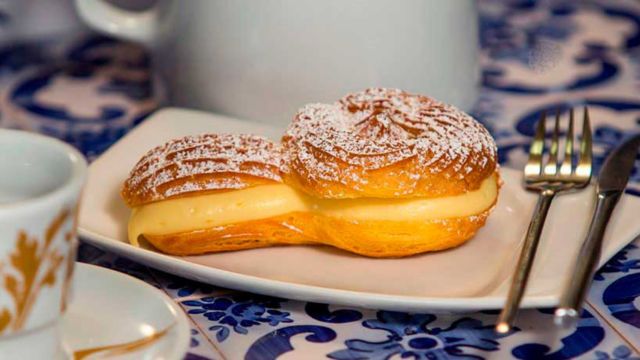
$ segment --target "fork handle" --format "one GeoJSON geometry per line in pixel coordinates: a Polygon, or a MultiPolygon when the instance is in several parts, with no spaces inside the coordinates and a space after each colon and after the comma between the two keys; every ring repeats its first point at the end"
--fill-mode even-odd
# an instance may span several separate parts
{"type": "Polygon", "coordinates": [[[545,220],[552,201],[555,195],[555,191],[547,189],[541,192],[539,197],[530,222],[517,265],[512,280],[505,305],[499,316],[496,326],[496,331],[500,333],[507,333],[511,328],[525,290],[534,259],[545,220]]]}
{"type": "Polygon", "coordinates": [[[579,319],[581,307],[600,258],[601,251],[604,234],[612,212],[621,196],[621,192],[614,192],[610,193],[598,193],[596,208],[585,240],[582,245],[572,272],[567,279],[569,279],[562,294],[559,305],[555,312],[554,320],[557,325],[568,326],[572,326],[579,319]]]}

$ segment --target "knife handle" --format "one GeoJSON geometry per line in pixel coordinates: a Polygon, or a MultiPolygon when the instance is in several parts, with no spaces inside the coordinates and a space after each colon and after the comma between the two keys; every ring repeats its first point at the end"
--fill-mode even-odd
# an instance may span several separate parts
{"type": "Polygon", "coordinates": [[[566,326],[573,326],[580,317],[581,310],[583,301],[588,290],[599,261],[605,230],[613,210],[621,195],[621,192],[616,191],[607,193],[599,193],[597,197],[597,203],[586,238],[582,245],[579,253],[572,273],[570,273],[558,307],[555,312],[555,316],[554,320],[557,325],[566,326]]]}

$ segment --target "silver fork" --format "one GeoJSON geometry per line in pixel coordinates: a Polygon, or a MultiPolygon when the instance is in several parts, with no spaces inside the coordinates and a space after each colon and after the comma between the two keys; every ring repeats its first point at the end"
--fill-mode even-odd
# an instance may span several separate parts
{"type": "Polygon", "coordinates": [[[524,174],[525,186],[527,190],[538,192],[540,195],[533,213],[527,232],[505,304],[496,324],[496,332],[505,333],[511,330],[513,322],[526,287],[545,220],[552,201],[557,194],[583,188],[589,183],[592,171],[592,140],[588,110],[585,106],[583,118],[583,126],[579,157],[576,166],[573,161],[574,144],[574,110],[570,108],[569,124],[565,139],[564,159],[560,165],[558,156],[560,137],[559,131],[560,109],[556,113],[555,123],[548,160],[544,165],[543,156],[545,145],[545,131],[546,113],[542,114],[537,126],[535,136],[530,148],[528,161],[525,167],[524,174]]]}

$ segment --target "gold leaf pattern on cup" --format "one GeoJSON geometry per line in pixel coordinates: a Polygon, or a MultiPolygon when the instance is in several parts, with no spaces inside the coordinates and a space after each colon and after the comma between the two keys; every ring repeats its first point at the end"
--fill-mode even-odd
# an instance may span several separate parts
{"type": "Polygon", "coordinates": [[[74,267],[75,260],[77,256],[77,246],[73,243],[77,236],[77,226],[79,206],[76,206],[74,211],[72,229],[65,234],[64,239],[68,246],[68,253],[67,257],[64,281],[61,296],[60,306],[61,312],[65,311],[68,305],[68,294],[70,290],[74,267]]]}
{"type": "Polygon", "coordinates": [[[64,208],[52,221],[45,231],[44,241],[38,241],[38,237],[30,237],[24,229],[18,232],[15,249],[9,256],[9,263],[5,265],[9,267],[14,271],[9,272],[4,267],[0,269],[0,284],[10,296],[14,305],[13,314],[8,308],[0,309],[0,335],[6,331],[16,332],[23,329],[42,288],[55,286],[57,279],[56,274],[65,258],[59,251],[51,246],[54,240],[69,217],[70,211],[64,208]]]}
{"type": "Polygon", "coordinates": [[[11,314],[7,309],[3,309],[1,313],[0,314],[0,334],[8,327],[10,323],[12,318],[11,314]]]}

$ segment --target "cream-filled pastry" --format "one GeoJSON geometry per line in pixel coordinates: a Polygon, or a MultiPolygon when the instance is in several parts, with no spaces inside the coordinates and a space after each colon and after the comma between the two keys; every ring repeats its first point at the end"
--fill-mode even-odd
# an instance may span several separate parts
{"type": "Polygon", "coordinates": [[[153,150],[140,160],[125,183],[121,194],[132,210],[129,225],[129,241],[135,245],[142,236],[160,250],[174,255],[185,255],[243,249],[282,244],[326,244],[364,255],[378,257],[398,257],[457,246],[470,238],[484,223],[498,196],[500,179],[497,172],[495,144],[486,130],[468,115],[430,98],[391,89],[370,89],[360,93],[349,95],[336,103],[307,105],[299,112],[283,138],[282,145],[252,135],[201,135],[175,140],[153,150]]]}
{"type": "Polygon", "coordinates": [[[467,216],[482,212],[493,205],[498,191],[498,186],[495,174],[484,181],[478,190],[459,195],[435,198],[399,199],[395,200],[370,198],[337,200],[314,198],[285,184],[264,185],[233,191],[165,200],[136,207],[132,211],[129,228],[131,242],[137,245],[138,236],[144,235],[156,235],[186,232],[235,223],[264,219],[296,212],[312,212],[316,215],[330,216],[352,220],[377,220],[414,221],[429,220],[467,216]]]}

